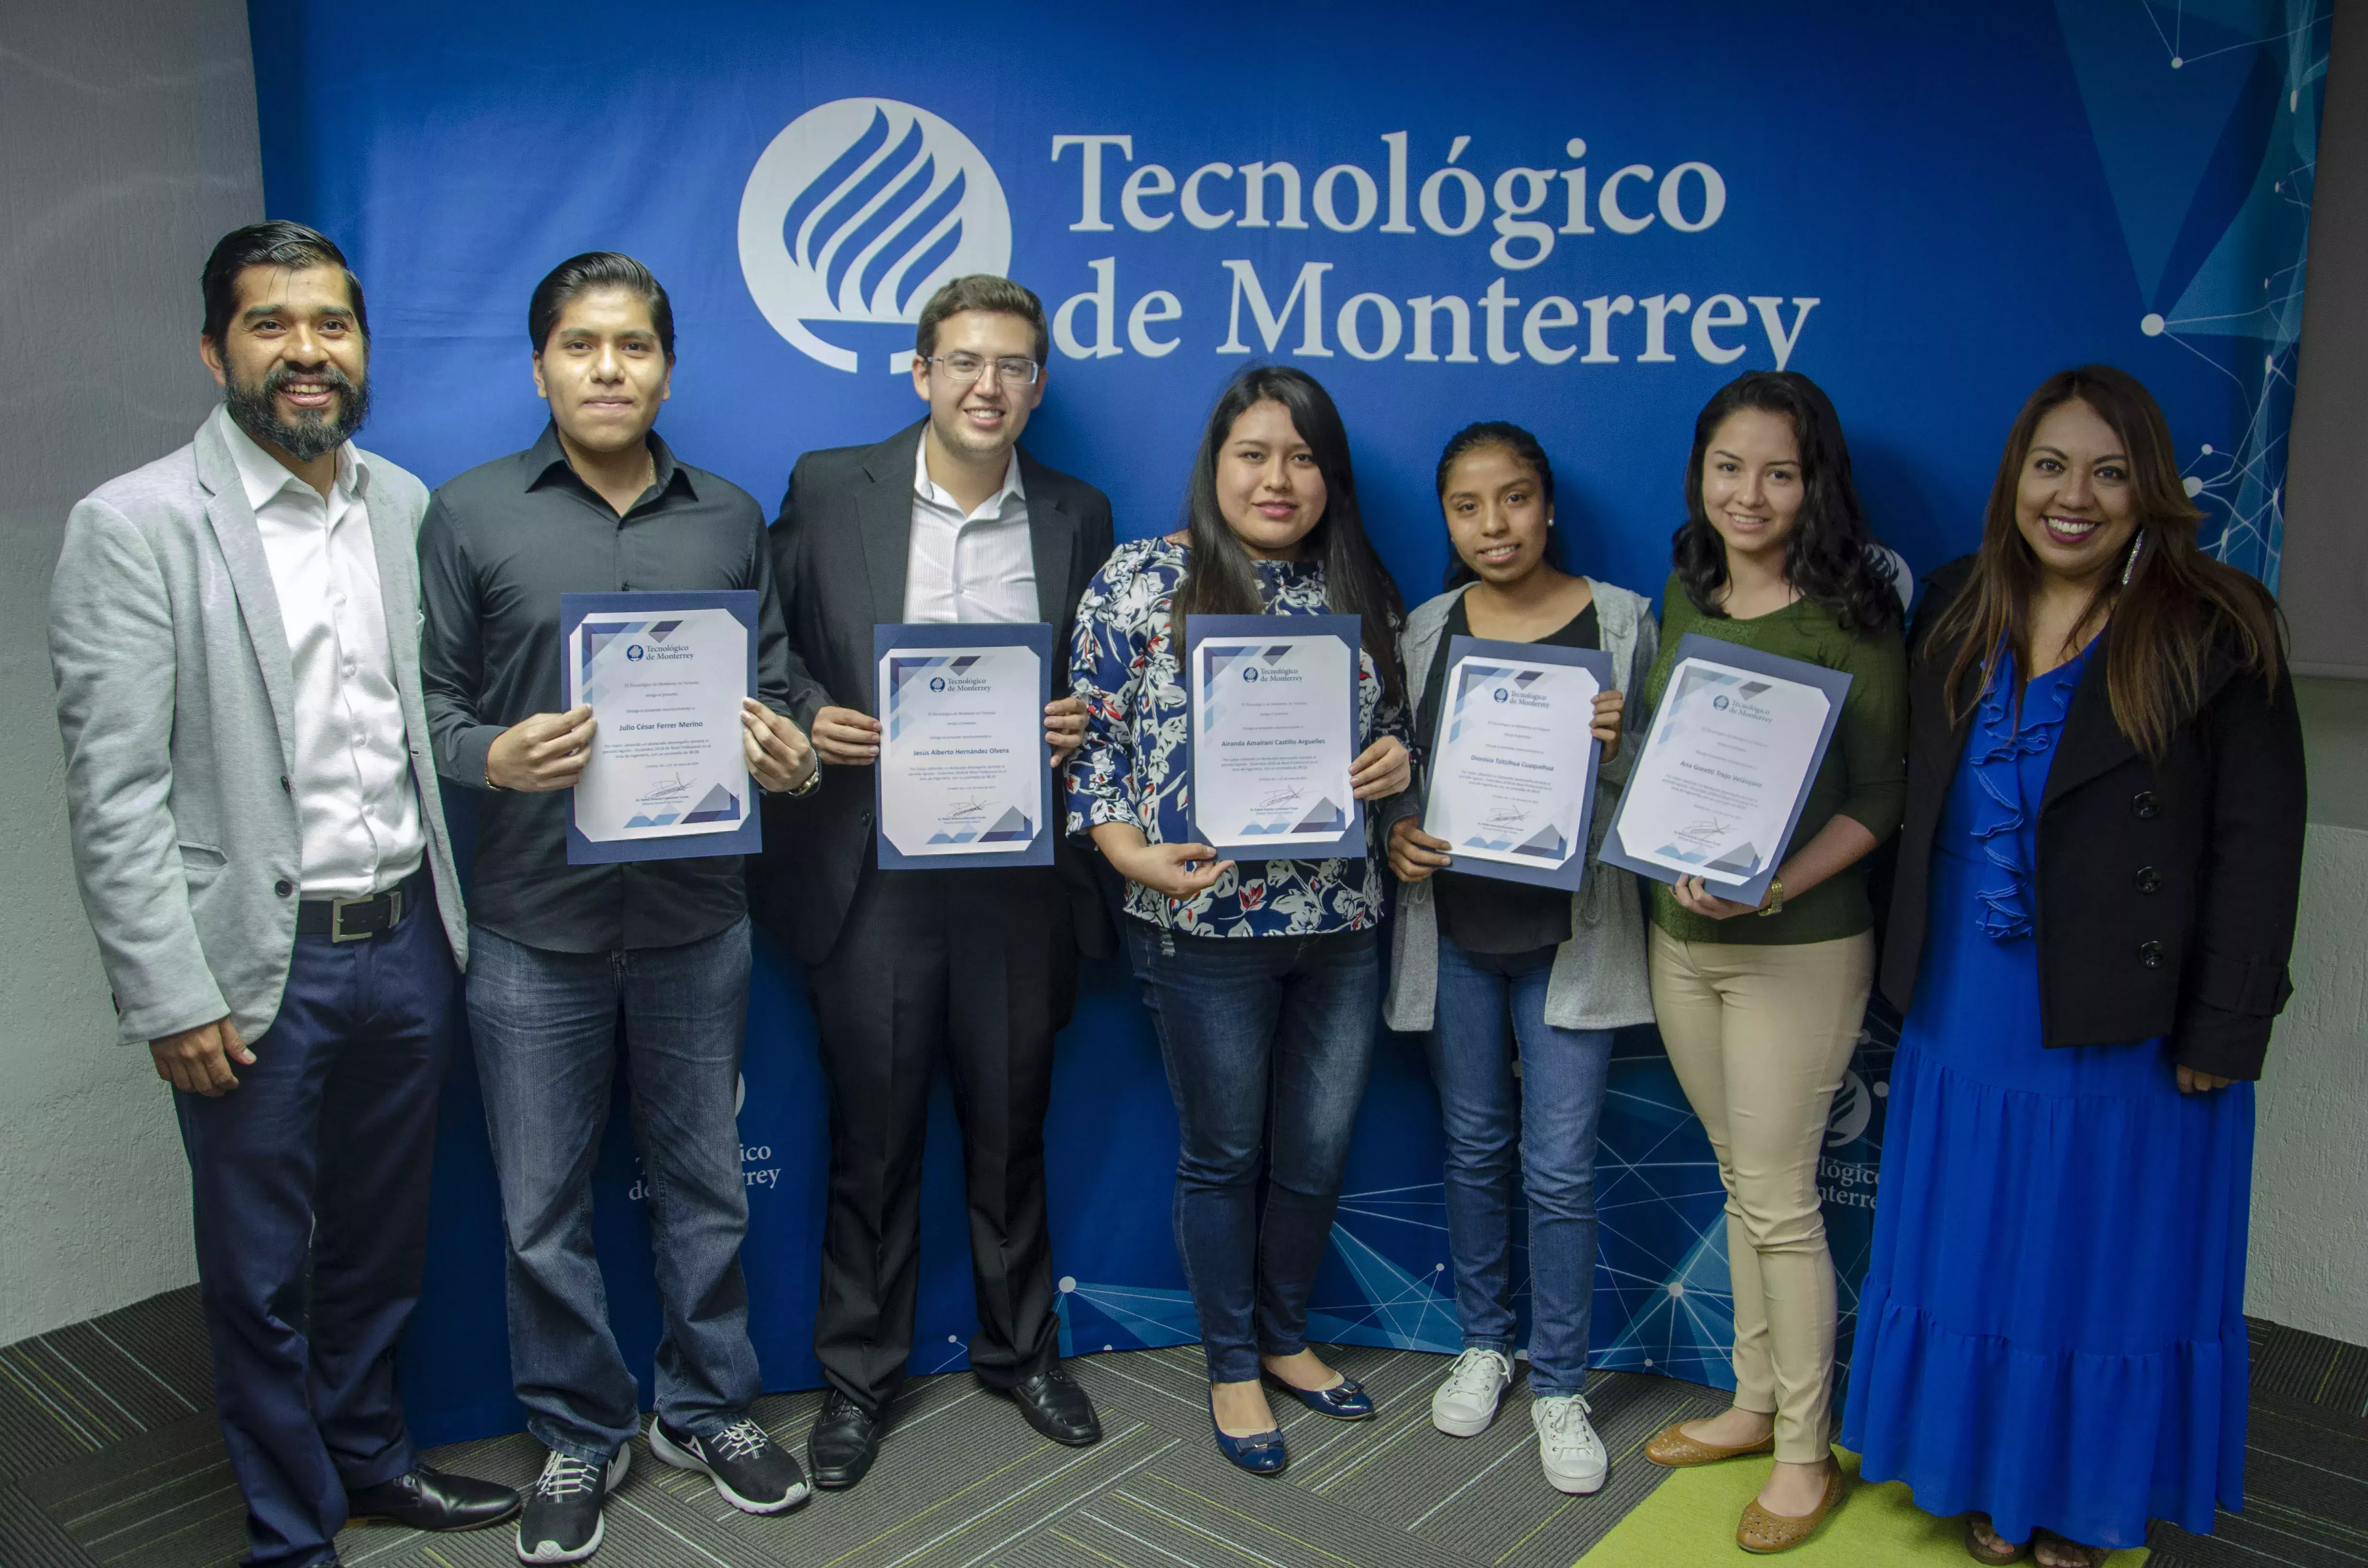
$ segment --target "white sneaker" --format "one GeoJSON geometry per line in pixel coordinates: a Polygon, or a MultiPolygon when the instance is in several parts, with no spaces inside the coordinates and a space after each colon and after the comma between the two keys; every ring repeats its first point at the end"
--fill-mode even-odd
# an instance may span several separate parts
{"type": "Polygon", "coordinates": [[[1551,1485],[1566,1494],[1589,1494],[1602,1488],[1608,1474],[1608,1452],[1588,1420],[1590,1408],[1581,1395],[1534,1397],[1531,1406],[1532,1422],[1539,1437],[1541,1464],[1551,1485]]]}
{"type": "Polygon", "coordinates": [[[1451,1367],[1432,1403],[1432,1422],[1439,1430],[1451,1436],[1473,1437],[1484,1432],[1494,1419],[1501,1397],[1511,1381],[1511,1363],[1503,1354],[1483,1346],[1465,1349],[1451,1367]]]}

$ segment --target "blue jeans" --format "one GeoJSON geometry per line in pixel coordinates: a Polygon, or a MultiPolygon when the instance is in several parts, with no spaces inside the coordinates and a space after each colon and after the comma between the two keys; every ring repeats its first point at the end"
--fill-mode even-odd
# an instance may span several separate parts
{"type": "Polygon", "coordinates": [[[1553,954],[1470,955],[1440,934],[1436,1021],[1428,1051],[1440,1099],[1446,1138],[1445,1209],[1463,1345],[1511,1354],[1516,1324],[1512,1304],[1510,1209],[1517,1160],[1529,1209],[1532,1311],[1530,1384],[1538,1395],[1583,1392],[1587,1376],[1598,1226],[1594,1183],[1599,1126],[1612,1046],[1611,1031],[1565,1029],[1545,1023],[1543,1012],[1553,954]]]}
{"type": "Polygon", "coordinates": [[[593,1246],[591,1176],[609,1109],[621,1014],[636,1142],[650,1199],[653,1246],[665,1328],[655,1354],[656,1409],[672,1426],[706,1436],[736,1419],[761,1390],[759,1371],[747,1330],[748,1297],[738,1256],[747,1214],[734,1106],[752,959],[746,917],[714,937],[675,947],[582,954],[531,949],[479,927],[474,933],[466,992],[508,1242],[507,1310],[514,1386],[529,1412],[528,1430],[548,1448],[589,1462],[606,1462],[636,1431],[640,1397],[608,1324],[605,1288],[593,1246]]]}
{"type": "Polygon", "coordinates": [[[1243,938],[1180,937],[1130,921],[1132,955],[1156,1026],[1180,1130],[1174,1225],[1212,1383],[1258,1379],[1260,1356],[1292,1356],[1304,1348],[1308,1299],[1328,1241],[1354,1121],[1367,1083],[1381,1002],[1378,950],[1373,933],[1243,938]]]}

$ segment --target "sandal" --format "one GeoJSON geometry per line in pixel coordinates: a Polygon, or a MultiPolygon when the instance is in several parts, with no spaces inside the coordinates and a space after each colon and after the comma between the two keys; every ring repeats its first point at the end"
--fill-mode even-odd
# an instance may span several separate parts
{"type": "Polygon", "coordinates": [[[2103,1568],[2117,1548],[2090,1546],[2072,1540],[2057,1532],[2042,1528],[2033,1531],[2034,1558],[2037,1546],[2044,1542],[2064,1558],[2063,1568],[2103,1568]]]}
{"type": "Polygon", "coordinates": [[[1975,1561],[1998,1568],[2019,1562],[2028,1554],[2031,1549],[2029,1543],[2008,1542],[1996,1532],[1991,1516],[1975,1511],[1965,1517],[1966,1551],[1975,1561]],[[1994,1547],[1983,1544],[1985,1536],[1999,1544],[1994,1547]]]}

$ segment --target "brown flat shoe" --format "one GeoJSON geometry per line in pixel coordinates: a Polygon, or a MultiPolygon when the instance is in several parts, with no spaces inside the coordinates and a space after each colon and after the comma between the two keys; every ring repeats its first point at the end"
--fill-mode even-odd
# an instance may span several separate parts
{"type": "Polygon", "coordinates": [[[2038,1545],[2044,1540],[2060,1562],[2082,1564],[2087,1568],[2102,1568],[2116,1549],[2105,1547],[2094,1547],[2077,1542],[2054,1531],[2037,1528],[2033,1534],[2034,1558],[2038,1545]]]}
{"type": "Polygon", "coordinates": [[[1708,1464],[1747,1455],[1773,1452],[1773,1434],[1753,1444],[1731,1447],[1705,1443],[1683,1435],[1681,1423],[1673,1423],[1649,1440],[1644,1450],[1648,1460],[1669,1468],[1686,1468],[1708,1464]]]}
{"type": "Polygon", "coordinates": [[[1848,1482],[1838,1462],[1828,1460],[1832,1467],[1816,1509],[1805,1517],[1777,1516],[1761,1507],[1755,1497],[1745,1508],[1736,1533],[1737,1545],[1745,1551],[1763,1555],[1788,1551],[1804,1542],[1831,1511],[1839,1506],[1848,1482]]]}
{"type": "Polygon", "coordinates": [[[1998,1568],[2019,1562],[2028,1554],[2031,1549],[2028,1543],[2004,1542],[2002,1537],[1997,1536],[1991,1516],[1974,1512],[1966,1517],[1966,1548],[1970,1556],[1979,1562],[1998,1568]],[[2003,1544],[2001,1548],[1987,1547],[1982,1542],[1985,1532],[2003,1544]]]}

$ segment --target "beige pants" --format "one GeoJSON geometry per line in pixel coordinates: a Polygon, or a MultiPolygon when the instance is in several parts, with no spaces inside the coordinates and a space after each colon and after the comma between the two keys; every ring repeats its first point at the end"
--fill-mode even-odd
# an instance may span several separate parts
{"type": "Polygon", "coordinates": [[[1819,943],[1776,945],[1699,943],[1675,939],[1656,926],[1651,931],[1651,986],[1658,1028],[1679,1082],[1709,1135],[1726,1192],[1727,1245],[1733,1298],[1736,1405],[1775,1415],[1775,1459],[1798,1464],[1822,1461],[1829,1450],[1837,1293],[1816,1178],[1830,1107],[1858,1039],[1873,977],[1873,933],[1819,943]]]}

